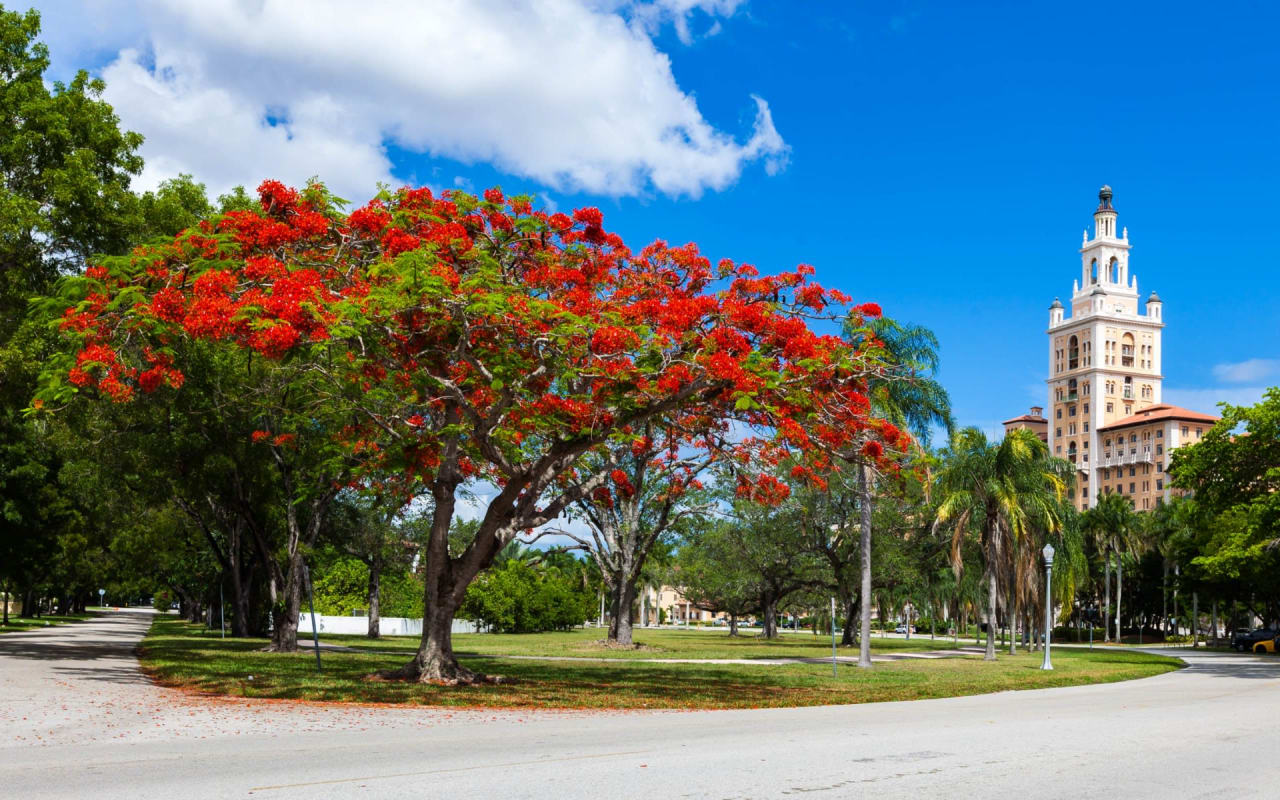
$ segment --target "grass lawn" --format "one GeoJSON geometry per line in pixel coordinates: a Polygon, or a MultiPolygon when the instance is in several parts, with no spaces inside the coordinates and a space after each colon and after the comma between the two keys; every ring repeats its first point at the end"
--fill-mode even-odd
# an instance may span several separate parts
{"type": "Polygon", "coordinates": [[[57,615],[50,615],[34,618],[15,616],[11,616],[9,625],[0,624],[0,633],[29,630],[49,626],[81,621],[90,618],[95,615],[87,613],[61,616],[57,615]]]}
{"type": "MultiPolygon", "coordinates": [[[[622,658],[610,663],[504,660],[479,655],[463,659],[469,668],[516,679],[516,683],[470,687],[449,687],[365,680],[370,673],[404,664],[407,654],[323,652],[324,673],[317,673],[312,651],[278,655],[261,652],[263,639],[220,639],[217,633],[178,620],[157,618],[141,647],[142,666],[154,679],[166,685],[231,696],[320,701],[377,702],[459,707],[646,709],[713,709],[797,706],[907,700],[1124,680],[1150,676],[1177,669],[1179,660],[1123,651],[1060,650],[1054,653],[1055,672],[1039,671],[1040,654],[1001,656],[995,664],[982,662],[980,656],[877,664],[871,671],[841,664],[838,678],[832,678],[830,665],[709,665],[645,663],[643,659],[622,658]]],[[[527,637],[526,649],[542,649],[536,637],[527,637]]],[[[721,652],[704,643],[697,652],[721,652]]]]}
{"type": "MultiPolygon", "coordinates": [[[[637,629],[633,637],[640,649],[619,649],[602,646],[605,630],[598,628],[537,634],[454,634],[453,639],[454,650],[460,654],[494,656],[512,655],[529,656],[563,656],[633,660],[672,658],[739,659],[794,657],[828,657],[832,654],[830,634],[784,633],[777,641],[761,640],[756,629],[742,628],[738,637],[729,637],[726,629],[637,629]]],[[[373,641],[362,635],[320,634],[321,642],[372,651],[415,651],[419,642],[418,636],[389,636],[373,641]]],[[[939,637],[934,641],[915,633],[911,639],[871,636],[871,648],[874,653],[953,649],[951,637],[939,637]]],[[[841,656],[857,656],[857,648],[840,647],[841,656]]],[[[973,646],[973,640],[960,639],[960,647],[973,646]]]]}

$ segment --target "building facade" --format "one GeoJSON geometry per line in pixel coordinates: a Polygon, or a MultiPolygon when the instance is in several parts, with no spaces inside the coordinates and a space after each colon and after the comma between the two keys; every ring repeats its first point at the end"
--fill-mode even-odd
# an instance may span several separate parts
{"type": "Polygon", "coordinates": [[[1028,414],[1024,414],[1004,421],[1003,425],[1005,434],[1018,429],[1027,429],[1037,436],[1043,442],[1048,442],[1048,421],[1043,415],[1043,407],[1033,406],[1028,414]]]}
{"type": "Polygon", "coordinates": [[[1100,494],[1115,491],[1130,496],[1136,509],[1152,508],[1168,496],[1166,474],[1168,452],[1207,429],[1217,418],[1162,403],[1162,357],[1163,303],[1154,291],[1141,302],[1137,278],[1129,272],[1130,244],[1127,229],[1119,227],[1109,185],[1101,188],[1092,235],[1086,230],[1081,244],[1081,274],[1074,282],[1068,310],[1056,297],[1049,310],[1047,443],[1051,453],[1076,465],[1077,485],[1071,496],[1078,509],[1087,509],[1100,494]]]}

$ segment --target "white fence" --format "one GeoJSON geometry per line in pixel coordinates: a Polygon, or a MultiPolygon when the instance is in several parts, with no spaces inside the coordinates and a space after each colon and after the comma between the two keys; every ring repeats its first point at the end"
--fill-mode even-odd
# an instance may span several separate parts
{"type": "MultiPolygon", "coordinates": [[[[320,633],[365,635],[368,630],[368,617],[362,616],[315,615],[320,633]]],[[[380,635],[403,635],[420,636],[422,632],[422,619],[395,617],[380,617],[380,635]]],[[[452,633],[475,633],[482,632],[478,624],[468,620],[454,619],[452,633]]],[[[299,615],[298,634],[312,634],[311,614],[305,612],[299,615]]]]}

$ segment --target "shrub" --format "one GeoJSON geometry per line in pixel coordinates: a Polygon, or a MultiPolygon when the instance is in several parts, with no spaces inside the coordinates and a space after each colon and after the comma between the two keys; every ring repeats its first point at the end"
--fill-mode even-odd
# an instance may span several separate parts
{"type": "Polygon", "coordinates": [[[162,588],[155,593],[152,604],[154,609],[162,613],[170,610],[172,604],[176,602],[176,598],[172,591],[166,588],[162,588]]]}
{"type": "Polygon", "coordinates": [[[581,590],[580,586],[554,567],[536,569],[518,560],[510,560],[500,567],[481,574],[469,588],[458,612],[459,617],[480,622],[495,632],[512,633],[530,633],[554,630],[567,630],[581,624],[591,616],[595,598],[581,590]]]}
{"type": "MultiPolygon", "coordinates": [[[[356,558],[342,558],[332,563],[322,573],[316,572],[313,585],[317,614],[347,616],[357,609],[368,609],[368,589],[369,567],[356,558]]],[[[422,619],[424,593],[421,578],[406,572],[383,573],[380,583],[380,616],[422,619]]]]}

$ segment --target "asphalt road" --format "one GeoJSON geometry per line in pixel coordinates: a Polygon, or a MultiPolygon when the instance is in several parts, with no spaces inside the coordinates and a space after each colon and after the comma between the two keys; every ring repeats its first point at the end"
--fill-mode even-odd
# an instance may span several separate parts
{"type": "Polygon", "coordinates": [[[618,713],[470,712],[201,699],[154,687],[139,673],[131,651],[150,621],[145,613],[120,613],[87,623],[0,636],[0,793],[13,798],[523,798],[772,798],[781,796],[907,798],[1072,798],[1097,794],[1112,798],[1280,797],[1280,657],[1177,652],[1191,667],[1157,677],[1124,683],[913,702],[759,711],[618,713]]]}

